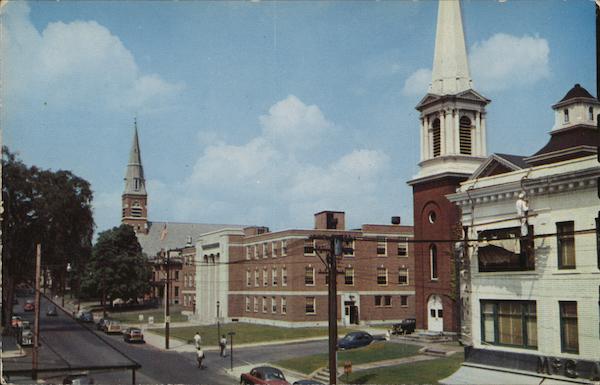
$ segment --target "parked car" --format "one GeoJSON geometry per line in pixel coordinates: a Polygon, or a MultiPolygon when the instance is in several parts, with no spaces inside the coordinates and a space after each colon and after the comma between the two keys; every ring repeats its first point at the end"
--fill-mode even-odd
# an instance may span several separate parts
{"type": "Polygon", "coordinates": [[[88,311],[84,311],[79,314],[78,319],[80,322],[89,323],[93,323],[94,321],[93,317],[93,313],[92,313],[88,311]]]}
{"type": "Polygon", "coordinates": [[[108,322],[108,319],[104,318],[100,318],[96,324],[96,329],[98,330],[105,331],[105,327],[107,322],[108,322]]]}
{"type": "Polygon", "coordinates": [[[70,375],[66,377],[63,381],[63,385],[90,385],[95,383],[93,378],[86,374],[76,374],[74,375],[70,375]]]}
{"type": "Polygon", "coordinates": [[[123,337],[125,342],[138,342],[143,343],[144,341],[144,337],[141,329],[136,327],[127,327],[123,332],[123,337]]]}
{"type": "Polygon", "coordinates": [[[366,332],[362,331],[356,331],[358,332],[353,332],[346,334],[343,338],[338,341],[338,349],[349,349],[361,347],[369,345],[374,339],[372,335],[366,332]]]}
{"type": "Polygon", "coordinates": [[[20,326],[19,340],[19,344],[22,346],[29,346],[33,345],[33,332],[31,329],[30,323],[27,321],[22,321],[21,328],[20,326]]]}
{"type": "Polygon", "coordinates": [[[56,316],[58,315],[56,306],[54,305],[52,305],[48,307],[46,313],[47,316],[56,316]]]}
{"type": "Polygon", "coordinates": [[[285,378],[284,374],[279,369],[271,367],[266,366],[262,366],[253,368],[249,373],[243,373],[240,378],[240,384],[245,385],[291,385],[285,378]]]}
{"type": "Polygon", "coordinates": [[[105,323],[104,332],[108,334],[113,333],[121,333],[122,329],[120,322],[112,320],[109,321],[105,323]]]}
{"type": "Polygon", "coordinates": [[[32,299],[28,299],[25,304],[23,308],[23,310],[27,312],[34,311],[35,309],[34,301],[32,299]]]}
{"type": "Polygon", "coordinates": [[[407,318],[409,319],[404,319],[399,323],[394,324],[392,329],[392,333],[395,334],[410,334],[414,332],[416,327],[416,319],[412,318],[407,318]]]}

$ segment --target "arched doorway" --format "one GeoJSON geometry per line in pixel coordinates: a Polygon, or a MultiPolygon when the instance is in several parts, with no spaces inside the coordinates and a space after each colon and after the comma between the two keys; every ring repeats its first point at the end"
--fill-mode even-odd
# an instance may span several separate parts
{"type": "Polygon", "coordinates": [[[442,300],[440,296],[435,294],[430,296],[427,306],[428,312],[428,330],[433,331],[443,331],[443,307],[442,300]]]}

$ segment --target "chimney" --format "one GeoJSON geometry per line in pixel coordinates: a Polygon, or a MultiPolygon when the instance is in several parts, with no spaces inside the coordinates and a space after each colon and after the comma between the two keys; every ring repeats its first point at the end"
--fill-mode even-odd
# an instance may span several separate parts
{"type": "Polygon", "coordinates": [[[329,230],[345,230],[345,213],[338,211],[323,211],[315,214],[315,229],[320,230],[326,229],[329,230]]]}

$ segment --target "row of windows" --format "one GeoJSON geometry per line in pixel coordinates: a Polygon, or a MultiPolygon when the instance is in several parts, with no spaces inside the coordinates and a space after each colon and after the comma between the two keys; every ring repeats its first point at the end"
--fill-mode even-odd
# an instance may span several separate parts
{"type": "Polygon", "coordinates": [[[188,274],[186,273],[185,272],[183,276],[184,280],[184,287],[189,288],[193,288],[194,286],[194,279],[195,275],[192,273],[188,274]]]}
{"type": "Polygon", "coordinates": [[[281,241],[265,242],[260,245],[259,244],[250,246],[246,246],[246,259],[250,259],[254,258],[257,259],[261,257],[265,258],[272,257],[274,258],[278,256],[286,256],[288,251],[287,246],[287,240],[283,240],[281,241]]]}
{"type": "Polygon", "coordinates": [[[195,306],[195,295],[191,294],[190,295],[186,294],[184,294],[183,297],[183,305],[186,306],[195,306]]]}
{"type": "MultiPolygon", "coordinates": [[[[279,310],[280,314],[287,314],[287,300],[285,296],[280,297],[279,306],[278,305],[276,297],[272,296],[270,299],[270,305],[271,313],[275,314],[279,310]]],[[[259,312],[259,297],[253,296],[255,297],[245,296],[245,308],[246,312],[259,312]]],[[[263,295],[262,300],[262,312],[267,314],[269,306],[268,297],[263,295]]],[[[312,307],[314,311],[314,297],[309,297],[312,298],[312,307]]]]}
{"type": "MultiPolygon", "coordinates": [[[[390,295],[375,295],[374,298],[374,303],[375,307],[392,307],[392,296],[390,295]]],[[[400,306],[403,307],[408,307],[408,296],[406,295],[401,295],[400,297],[399,295],[400,306]]]]}
{"type": "MultiPolygon", "coordinates": [[[[563,121],[565,124],[570,122],[569,113],[569,109],[567,108],[566,107],[563,111],[563,121]]],[[[588,120],[593,121],[594,121],[594,111],[593,107],[589,107],[588,110],[588,120]]]]}
{"type": "MultiPolygon", "coordinates": [[[[481,300],[481,336],[482,342],[497,345],[501,345],[533,349],[537,349],[538,345],[537,320],[537,306],[535,301],[515,301],[501,300],[495,301],[481,300]]],[[[577,301],[558,301],[559,310],[561,352],[574,353],[579,353],[577,301]]]]}
{"type": "MultiPolygon", "coordinates": [[[[287,268],[283,267],[279,273],[277,268],[271,268],[271,274],[269,280],[268,268],[262,268],[262,286],[278,286],[278,281],[280,276],[282,286],[287,286],[287,268]]],[[[252,278],[252,272],[249,268],[246,272],[246,286],[250,287],[254,281],[254,287],[259,287],[261,282],[261,277],[258,268],[254,270],[254,275],[252,278]]],[[[314,286],[316,282],[316,269],[310,266],[305,267],[304,282],[306,286],[314,286]]],[[[389,272],[387,268],[383,267],[378,267],[376,271],[377,275],[377,281],[378,285],[388,285],[389,277],[389,272]]],[[[409,285],[409,269],[402,267],[398,269],[397,282],[400,285],[409,285]]],[[[351,267],[344,268],[344,285],[355,285],[355,270],[351,267]]],[[[326,284],[328,283],[326,276],[326,284]]]]}

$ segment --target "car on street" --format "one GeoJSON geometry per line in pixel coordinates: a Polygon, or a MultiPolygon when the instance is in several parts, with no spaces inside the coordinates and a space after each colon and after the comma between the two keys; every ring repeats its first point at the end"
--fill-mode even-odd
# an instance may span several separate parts
{"type": "Polygon", "coordinates": [[[346,349],[350,349],[357,348],[369,345],[374,339],[372,335],[366,332],[362,331],[356,331],[358,332],[353,332],[346,334],[343,338],[338,341],[338,348],[343,350],[346,349]]]}
{"type": "Polygon", "coordinates": [[[52,305],[48,307],[46,312],[46,316],[56,316],[58,315],[56,306],[52,305]]]}
{"type": "Polygon", "coordinates": [[[108,321],[109,320],[105,318],[101,318],[97,321],[96,325],[96,329],[99,330],[104,331],[105,329],[105,325],[108,321]]]}
{"type": "Polygon", "coordinates": [[[23,307],[23,310],[27,312],[34,311],[35,309],[34,301],[30,299],[28,299],[23,307]]]}
{"type": "Polygon", "coordinates": [[[94,321],[93,317],[93,313],[92,313],[88,311],[85,311],[80,313],[77,319],[81,322],[88,323],[93,323],[94,321]]]}
{"type": "Polygon", "coordinates": [[[144,338],[143,333],[141,329],[136,327],[129,327],[123,330],[123,337],[124,341],[129,343],[136,342],[144,343],[144,338]]]}
{"type": "Polygon", "coordinates": [[[249,373],[243,373],[240,378],[240,385],[291,385],[286,379],[283,373],[279,369],[272,367],[266,366],[254,367],[249,373]]]}
{"type": "Polygon", "coordinates": [[[112,320],[111,320],[107,322],[106,323],[104,327],[104,332],[108,334],[115,333],[120,333],[122,332],[122,328],[120,322],[112,320]]]}

